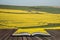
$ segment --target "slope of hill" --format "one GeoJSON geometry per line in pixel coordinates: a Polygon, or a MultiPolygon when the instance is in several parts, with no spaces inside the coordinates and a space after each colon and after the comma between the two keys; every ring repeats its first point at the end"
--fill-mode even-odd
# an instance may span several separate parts
{"type": "Polygon", "coordinates": [[[55,14],[60,14],[60,8],[53,7],[49,6],[18,6],[6,5],[0,5],[0,9],[10,9],[23,10],[29,10],[33,11],[31,10],[40,11],[51,13],[55,13],[53,14],[57,13],[55,14]]]}
{"type": "Polygon", "coordinates": [[[36,6],[38,7],[33,7],[36,9],[40,11],[41,11],[52,13],[60,13],[60,8],[56,8],[48,6],[36,6]]]}

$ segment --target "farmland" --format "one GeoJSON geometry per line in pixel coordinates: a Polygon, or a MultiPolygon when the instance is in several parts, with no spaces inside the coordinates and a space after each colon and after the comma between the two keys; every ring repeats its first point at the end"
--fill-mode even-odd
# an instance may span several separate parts
{"type": "Polygon", "coordinates": [[[32,28],[36,27],[34,28],[43,28],[41,27],[45,28],[56,27],[60,27],[60,14],[55,14],[46,12],[38,11],[36,11],[40,13],[34,13],[35,11],[30,12],[25,10],[20,10],[6,9],[0,9],[0,25],[1,27],[0,28],[4,27],[5,28],[28,28],[28,27],[32,28]]]}
{"type": "Polygon", "coordinates": [[[47,6],[19,6],[7,5],[0,5],[0,9],[8,9],[21,10],[33,10],[46,12],[56,14],[60,14],[60,7],[58,8],[59,7],[47,6]]]}

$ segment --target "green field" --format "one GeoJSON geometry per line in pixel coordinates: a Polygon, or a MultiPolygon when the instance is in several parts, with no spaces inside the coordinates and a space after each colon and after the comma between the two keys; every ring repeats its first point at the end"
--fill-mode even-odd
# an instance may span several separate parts
{"type": "Polygon", "coordinates": [[[0,9],[10,9],[23,10],[33,10],[46,12],[56,14],[60,14],[60,8],[56,7],[48,6],[18,6],[6,5],[0,5],[0,9]]]}

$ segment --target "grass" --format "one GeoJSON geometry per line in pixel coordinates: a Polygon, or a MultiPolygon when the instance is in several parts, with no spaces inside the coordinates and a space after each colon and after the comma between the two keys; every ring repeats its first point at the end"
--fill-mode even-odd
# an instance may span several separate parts
{"type": "Polygon", "coordinates": [[[18,6],[6,5],[0,5],[0,9],[12,9],[21,10],[25,10],[29,11],[27,10],[32,11],[33,10],[46,12],[56,14],[60,14],[60,8],[58,8],[47,6],[18,6]]]}
{"type": "Polygon", "coordinates": [[[60,23],[55,23],[57,24],[54,23],[50,24],[52,23],[48,23],[48,25],[36,26],[24,27],[18,27],[18,29],[26,29],[37,28],[46,28],[44,29],[49,28],[53,28],[60,27],[60,23]]]}

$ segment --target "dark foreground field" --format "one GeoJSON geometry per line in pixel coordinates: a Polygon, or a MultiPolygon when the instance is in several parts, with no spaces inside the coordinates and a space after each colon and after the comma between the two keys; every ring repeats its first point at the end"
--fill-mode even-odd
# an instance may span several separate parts
{"type": "Polygon", "coordinates": [[[0,29],[0,40],[60,40],[60,30],[46,30],[53,36],[51,37],[15,37],[11,36],[12,33],[16,31],[16,29],[0,29]]]}

